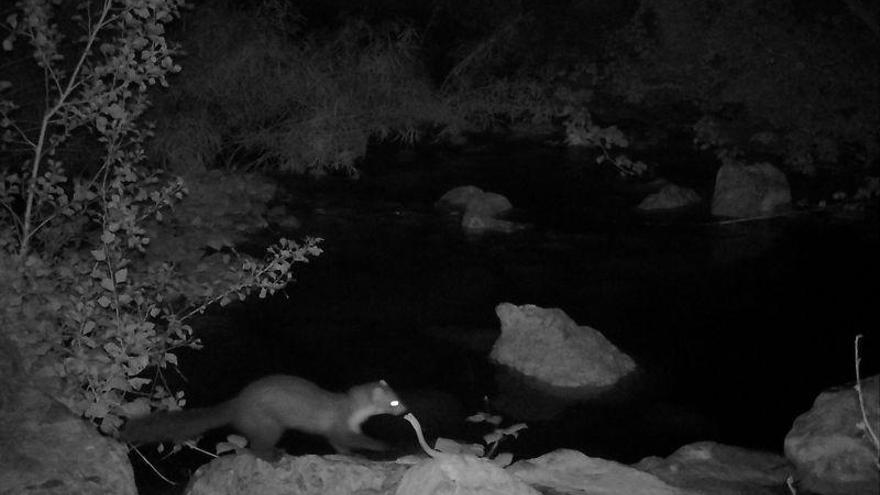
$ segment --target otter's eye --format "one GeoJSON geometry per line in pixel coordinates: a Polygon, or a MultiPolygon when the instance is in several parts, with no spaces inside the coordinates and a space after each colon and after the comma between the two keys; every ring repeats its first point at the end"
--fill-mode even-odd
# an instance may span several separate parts
{"type": "Polygon", "coordinates": [[[393,407],[398,407],[400,405],[400,401],[396,400],[394,400],[390,402],[390,405],[393,407]]]}

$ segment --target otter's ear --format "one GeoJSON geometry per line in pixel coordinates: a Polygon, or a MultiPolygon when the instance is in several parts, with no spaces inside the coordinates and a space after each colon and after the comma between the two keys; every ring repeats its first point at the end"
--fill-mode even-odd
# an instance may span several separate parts
{"type": "Polygon", "coordinates": [[[380,385],[381,385],[385,387],[389,387],[388,383],[383,379],[382,379],[379,381],[380,385]]]}

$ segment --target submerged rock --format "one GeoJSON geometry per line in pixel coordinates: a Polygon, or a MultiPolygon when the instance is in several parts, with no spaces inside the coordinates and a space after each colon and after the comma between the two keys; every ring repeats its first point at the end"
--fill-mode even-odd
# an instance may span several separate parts
{"type": "MultiPolygon", "coordinates": [[[[858,396],[854,388],[850,386],[823,391],[816,399],[811,409],[797,418],[785,439],[785,453],[797,468],[798,486],[810,491],[828,495],[861,494],[867,495],[880,493],[880,469],[876,465],[878,453],[865,429],[858,396]]],[[[876,435],[880,433],[880,374],[862,381],[863,400],[869,422],[876,435]]]]}
{"type": "Polygon", "coordinates": [[[637,208],[643,211],[666,210],[682,208],[701,202],[699,194],[689,188],[670,183],[666,185],[658,191],[645,197],[637,208]]]}
{"type": "Polygon", "coordinates": [[[762,452],[710,442],[699,442],[681,447],[667,458],[649,457],[639,461],[634,467],[653,474],[671,485],[701,493],[716,495],[772,495],[784,492],[786,481],[793,468],[784,457],[772,453],[762,452]]]}
{"type": "Polygon", "coordinates": [[[580,326],[559,308],[546,309],[531,305],[518,306],[504,302],[496,307],[496,313],[501,321],[501,333],[492,350],[490,357],[497,362],[511,367],[524,374],[556,387],[588,387],[603,388],[612,386],[636,368],[633,359],[620,351],[598,331],[588,326],[580,326]]]}
{"type": "Polygon", "coordinates": [[[480,214],[468,211],[463,215],[461,224],[463,229],[467,232],[473,233],[492,232],[511,233],[522,229],[522,226],[514,222],[480,214]]]}
{"type": "Polygon", "coordinates": [[[749,165],[731,161],[721,166],[716,176],[711,211],[712,215],[739,218],[759,217],[770,214],[790,206],[791,202],[790,186],[784,173],[769,163],[761,163],[749,165]]]}

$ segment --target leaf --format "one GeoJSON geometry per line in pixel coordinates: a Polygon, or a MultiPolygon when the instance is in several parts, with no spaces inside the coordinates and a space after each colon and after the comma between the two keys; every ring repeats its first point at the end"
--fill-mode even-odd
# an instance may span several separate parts
{"type": "Polygon", "coordinates": [[[518,423],[508,427],[504,429],[500,430],[504,435],[509,435],[515,437],[517,437],[520,430],[527,429],[527,425],[524,423],[518,423]]]}
{"type": "Polygon", "coordinates": [[[106,253],[104,249],[100,249],[92,250],[91,253],[93,257],[96,261],[102,261],[106,260],[106,253]]]}
{"type": "Polygon", "coordinates": [[[145,378],[135,377],[129,379],[128,382],[129,386],[134,390],[138,390],[145,385],[151,384],[151,380],[145,378]]]}
{"type": "Polygon", "coordinates": [[[117,356],[121,354],[123,350],[116,344],[111,342],[107,342],[109,343],[104,344],[103,348],[109,355],[113,356],[117,356]]]}
{"type": "Polygon", "coordinates": [[[126,282],[127,278],[127,269],[124,268],[117,271],[114,276],[115,279],[117,284],[120,284],[126,282]]]}
{"type": "Polygon", "coordinates": [[[104,308],[108,307],[111,303],[111,302],[110,298],[105,295],[106,296],[101,296],[97,301],[100,306],[104,308]]]}
{"type": "Polygon", "coordinates": [[[452,454],[459,454],[466,450],[462,444],[454,440],[442,437],[439,437],[435,442],[434,449],[445,453],[452,454]]]}
{"type": "Polygon", "coordinates": [[[103,278],[100,283],[100,286],[104,289],[108,291],[113,291],[115,287],[113,280],[108,277],[109,278],[103,278]]]}
{"type": "Polygon", "coordinates": [[[500,441],[504,437],[503,433],[498,430],[489,433],[483,436],[484,442],[487,444],[492,444],[500,441]]]}
{"type": "Polygon", "coordinates": [[[219,442],[215,448],[215,452],[218,456],[228,452],[232,452],[236,450],[236,446],[231,443],[227,442],[219,442]]]}
{"type": "Polygon", "coordinates": [[[149,400],[145,398],[138,398],[129,402],[122,404],[121,411],[125,417],[133,417],[144,416],[150,412],[149,400]]]}
{"type": "Polygon", "coordinates": [[[113,119],[120,120],[125,117],[125,111],[121,105],[115,103],[106,109],[106,113],[110,115],[113,119]]]}
{"type": "Polygon", "coordinates": [[[513,456],[510,452],[505,452],[497,455],[492,461],[496,465],[503,468],[511,464],[513,460],[513,456]]]}
{"type": "Polygon", "coordinates": [[[248,441],[245,437],[238,435],[232,434],[227,437],[227,441],[230,443],[235,445],[240,448],[244,448],[248,445],[248,441]]]}
{"type": "Polygon", "coordinates": [[[85,412],[86,417],[95,418],[104,418],[109,412],[108,404],[102,401],[102,402],[91,403],[85,412]]]}

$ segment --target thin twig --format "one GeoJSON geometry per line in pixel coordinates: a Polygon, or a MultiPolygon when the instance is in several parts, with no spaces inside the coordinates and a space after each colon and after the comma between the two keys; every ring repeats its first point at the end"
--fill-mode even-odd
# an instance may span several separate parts
{"type": "MultiPolygon", "coordinates": [[[[70,75],[67,88],[62,92],[54,106],[45,113],[41,123],[39,137],[35,148],[28,186],[19,254],[24,257],[29,250],[30,239],[34,234],[31,229],[36,184],[39,172],[44,156],[46,137],[51,120],[65,105],[77,82],[86,59],[90,55],[91,49],[97,37],[97,31],[91,31],[78,61],[70,75]]],[[[102,12],[97,25],[101,25],[109,12],[112,2],[109,0],[105,0],[102,12]]],[[[44,76],[44,81],[48,80],[44,76]]]]}
{"type": "Polygon", "coordinates": [[[150,467],[152,471],[163,480],[168,483],[174,486],[177,486],[177,484],[166,477],[141,453],[137,447],[131,447],[131,450],[135,452],[145,463],[149,467],[150,467]]]}
{"type": "Polygon", "coordinates": [[[854,360],[856,379],[856,383],[854,387],[857,393],[864,426],[872,441],[876,452],[875,463],[876,467],[880,470],[880,440],[871,426],[865,407],[863,394],[861,386],[860,367],[860,360],[861,362],[859,347],[860,341],[863,336],[861,333],[855,336],[854,345],[854,360]]]}

